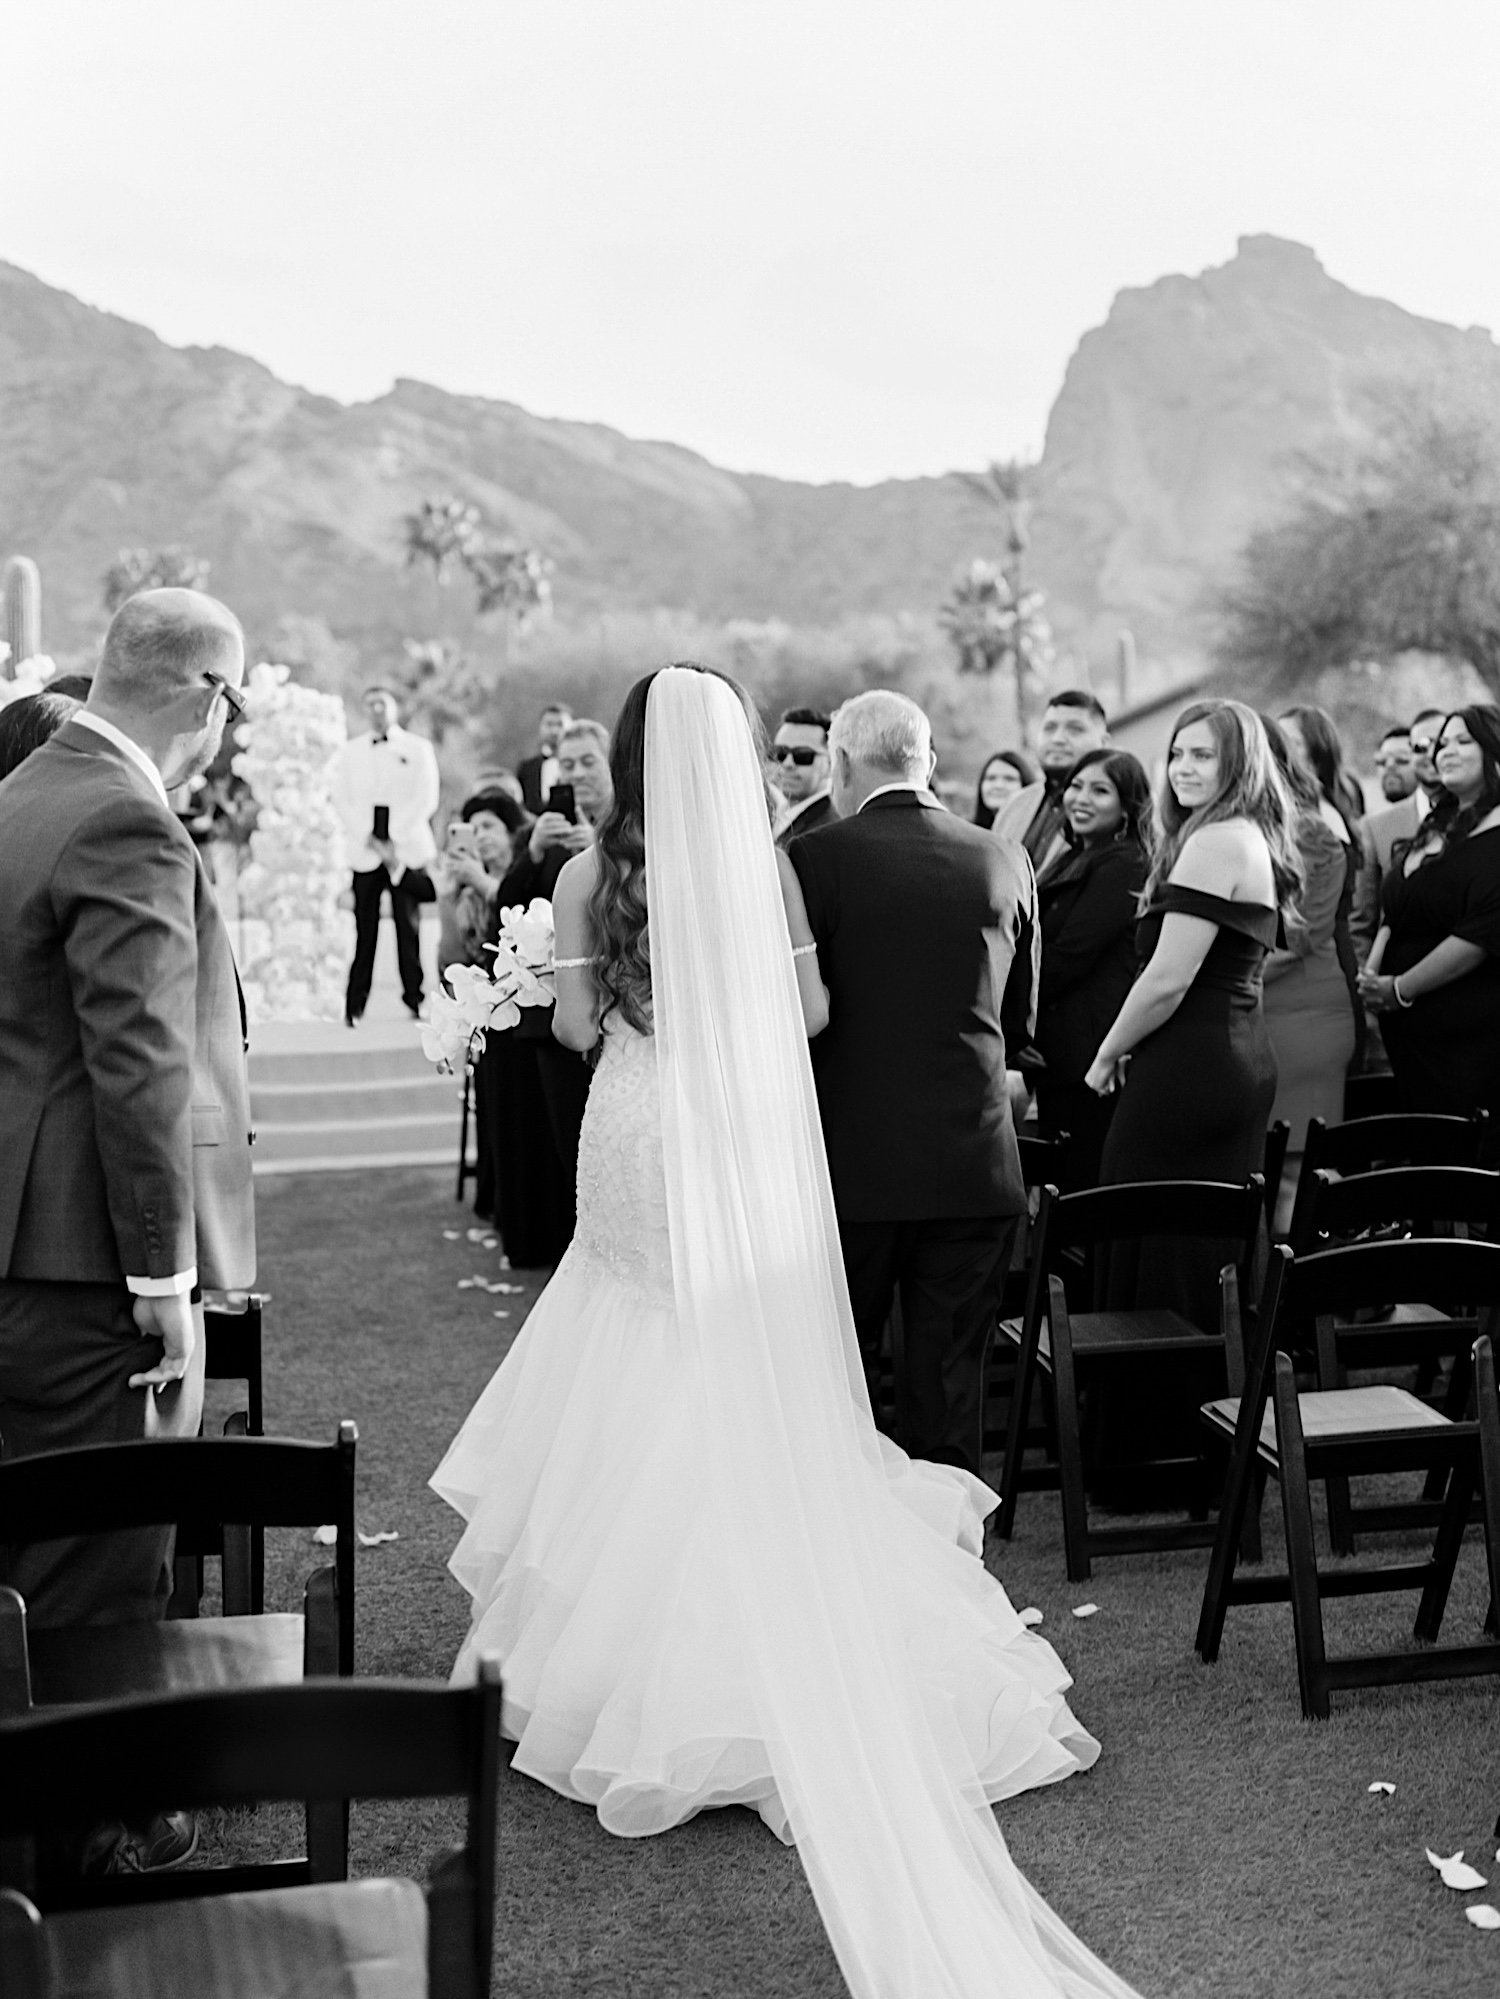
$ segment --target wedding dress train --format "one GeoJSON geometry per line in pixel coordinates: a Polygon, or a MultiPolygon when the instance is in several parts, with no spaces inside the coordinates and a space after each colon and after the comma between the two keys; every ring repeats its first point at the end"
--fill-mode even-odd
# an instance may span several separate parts
{"type": "MultiPolygon", "coordinates": [[[[751,1804],[782,1839],[791,1837],[766,1750],[724,1522],[718,1518],[691,1357],[677,1328],[663,1174],[654,1040],[617,1025],[609,1030],[590,1096],[580,1149],[577,1236],[500,1369],[468,1418],[431,1483],[469,1521],[450,1566],[474,1599],[474,1622],[454,1673],[466,1676],[484,1652],[504,1661],[505,1730],[518,1741],[513,1767],[595,1807],[608,1830],[625,1835],[658,1833],[710,1805],[751,1804]]],[[[1070,1679],[1052,1647],[1028,1630],[976,1559],[994,1494],[964,1472],[912,1460],[881,1438],[883,1482],[871,1491],[872,1519],[907,1646],[924,1687],[950,1711],[988,1798],[998,1800],[1088,1767],[1100,1752],[1062,1699],[1070,1679]]],[[[755,1508],[753,1488],[736,1503],[755,1508]]]]}
{"type": "Polygon", "coordinates": [[[1087,1768],[1100,1752],[1063,1699],[1069,1677],[1050,1645],[1026,1628],[978,1558],[991,1492],[965,1472],[911,1460],[875,1432],[844,1283],[828,1174],[759,773],[742,709],[722,680],[677,667],[656,675],[646,707],[645,806],[654,1035],[608,1020],[581,1137],[576,1238],[431,1482],[468,1522],[450,1564],[475,1601],[456,1677],[484,1653],[500,1657],[515,1768],[592,1805],[612,1833],[649,1835],[710,1807],[742,1802],[797,1848],[846,1981],[857,1999],[1128,1999],[1131,1990],[1084,1947],[1015,1870],[989,1803],[1087,1768]]]}

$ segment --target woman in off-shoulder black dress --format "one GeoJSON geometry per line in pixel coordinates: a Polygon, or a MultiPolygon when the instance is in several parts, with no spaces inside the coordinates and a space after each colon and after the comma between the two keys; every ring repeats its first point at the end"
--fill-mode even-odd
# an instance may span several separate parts
{"type": "MultiPolygon", "coordinates": [[[[1187,1178],[1242,1184],[1259,1168],[1278,1072],[1262,1004],[1262,962],[1277,940],[1280,906],[1296,891],[1299,864],[1291,830],[1293,810],[1258,716],[1238,701],[1210,701],[1189,707],[1175,724],[1159,811],[1163,834],[1146,888],[1138,935],[1145,968],[1103,1042],[1086,1079],[1095,1090],[1121,1090],[1101,1162],[1101,1184],[1187,1178]]],[[[1115,1246],[1100,1272],[1104,1303],[1121,1307],[1169,1306],[1205,1330],[1217,1327],[1218,1271],[1239,1253],[1233,1243],[1174,1241],[1169,1237],[1115,1246]]],[[[1115,1394],[1091,1425],[1101,1461],[1193,1455],[1199,1392],[1223,1392],[1173,1355],[1148,1382],[1138,1366],[1131,1374],[1128,1409],[1115,1394]]]]}

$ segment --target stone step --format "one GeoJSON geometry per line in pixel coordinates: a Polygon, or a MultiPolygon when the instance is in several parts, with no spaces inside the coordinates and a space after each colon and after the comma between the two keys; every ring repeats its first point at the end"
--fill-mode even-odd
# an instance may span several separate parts
{"type": "Polygon", "coordinates": [[[457,1115],[462,1092],[456,1077],[443,1076],[428,1064],[423,1075],[329,1075],[327,1068],[319,1081],[296,1082],[266,1081],[257,1073],[252,1075],[252,1117],[259,1132],[275,1126],[333,1122],[362,1124],[421,1116],[457,1115]]]}
{"type": "Polygon", "coordinates": [[[407,1079],[446,1080],[424,1054],[414,1028],[409,1042],[392,1045],[388,1040],[367,1040],[361,1045],[360,1030],[346,1030],[347,1044],[306,1049],[263,1049],[252,1043],[249,1060],[252,1088],[270,1086],[339,1085],[407,1079]]]}
{"type": "Polygon", "coordinates": [[[339,1119],[258,1125],[254,1164],[257,1176],[276,1172],[347,1169],[373,1165],[456,1164],[459,1123],[456,1104],[439,1116],[421,1115],[360,1120],[339,1119]]]}

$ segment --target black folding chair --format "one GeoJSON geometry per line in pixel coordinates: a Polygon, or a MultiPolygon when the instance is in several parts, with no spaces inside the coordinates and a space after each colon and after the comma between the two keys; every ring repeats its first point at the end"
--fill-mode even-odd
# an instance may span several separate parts
{"type": "Polygon", "coordinates": [[[404,1967],[400,1989],[480,1999],[490,1991],[502,1694],[498,1664],[486,1659],[472,1688],[377,1680],[133,1700],[0,1722],[0,1840],[29,1878],[8,1884],[0,1911],[0,1984],[9,1999],[51,1999],[55,1991],[95,1982],[104,1962],[121,1989],[193,1993],[196,1999],[251,1999],[268,1990],[355,1990],[357,1969],[379,1962],[383,1987],[404,1967]],[[45,1892],[33,1865],[37,1840],[110,1816],[137,1817],[166,1805],[176,1809],[313,1799],[326,1823],[343,1819],[350,1799],[450,1797],[467,1801],[467,1839],[434,1867],[426,1897],[402,1880],[347,1882],[346,1856],[335,1849],[248,1869],[196,1869],[136,1878],[128,1911],[119,1876],[79,1880],[60,1895],[45,1892]],[[231,1877],[250,1892],[224,1892],[231,1877]]]}
{"type": "Polygon", "coordinates": [[[477,1114],[474,1096],[474,1073],[472,1064],[466,1062],[461,1093],[461,1112],[455,1199],[460,1202],[464,1200],[467,1183],[471,1178],[477,1181],[478,1171],[477,1157],[470,1157],[470,1134],[472,1125],[477,1134],[477,1114]]]}
{"type": "Polygon", "coordinates": [[[1393,1073],[1385,1072],[1346,1077],[1344,1090],[1343,1117],[1345,1121],[1362,1120],[1373,1116],[1399,1114],[1401,1110],[1400,1093],[1393,1073]]]}
{"type": "MultiPolygon", "coordinates": [[[[1028,1212],[1021,1217],[1002,1296],[999,1318],[1018,1320],[1025,1307],[1036,1240],[1036,1221],[1043,1187],[1059,1184],[1069,1140],[1065,1134],[1054,1140],[1023,1133],[1017,1137],[1021,1166],[1028,1199],[1028,1212]]],[[[1010,1403],[1015,1381],[1015,1344],[1007,1338],[993,1339],[986,1361],[982,1454],[987,1457],[1004,1451],[1007,1442],[1010,1403]]],[[[1048,1382],[1045,1386],[1045,1406],[1039,1421],[1027,1427],[1025,1449],[1041,1452],[1043,1468],[1023,1468],[1022,1489],[1052,1488],[1057,1484],[1055,1430],[1048,1382]]]]}
{"type": "MultiPolygon", "coordinates": [[[[1316,1173],[1302,1213],[1302,1236],[1288,1244],[1297,1257],[1362,1240],[1477,1236],[1500,1241],[1500,1173],[1473,1167],[1419,1166],[1381,1169],[1342,1179],[1322,1168],[1316,1173]]],[[[1428,1304],[1392,1304],[1372,1318],[1350,1322],[1325,1321],[1315,1338],[1318,1388],[1346,1388],[1350,1370],[1414,1370],[1416,1393],[1451,1419],[1463,1416],[1472,1382],[1471,1346],[1479,1327],[1473,1313],[1437,1314],[1428,1304]],[[1434,1394],[1443,1364],[1449,1367],[1446,1387],[1434,1394]]],[[[1421,1501],[1352,1507],[1347,1479],[1332,1479],[1328,1486],[1329,1537],[1335,1553],[1353,1554],[1355,1530],[1378,1531],[1435,1525],[1446,1480],[1441,1468],[1432,1471],[1421,1501]]]]}
{"type": "Polygon", "coordinates": [[[11,1706],[55,1705],[212,1686],[282,1682],[310,1675],[353,1673],[356,1426],[345,1421],[332,1445],[258,1438],[150,1440],[75,1448],[0,1461],[0,1542],[19,1543],[184,1521],[197,1530],[222,1534],[224,1617],[27,1631],[24,1602],[13,1589],[0,1589],[0,1671],[12,1692],[11,1706]],[[333,1565],[318,1568],[307,1583],[303,1614],[251,1612],[249,1529],[253,1526],[336,1528],[333,1565]]]}
{"type": "MultiPolygon", "coordinates": [[[[1338,1323],[1362,1306],[1401,1298],[1478,1303],[1488,1340],[1500,1326],[1500,1245],[1483,1242],[1414,1240],[1347,1246],[1296,1260],[1284,1244],[1275,1247],[1243,1395],[1205,1405],[1202,1418],[1212,1431],[1232,1439],[1231,1460],[1200,1613],[1196,1648],[1206,1664],[1217,1658],[1229,1608],[1240,1603],[1291,1602],[1303,1713],[1326,1718],[1332,1689],[1500,1672],[1500,1642],[1435,1648],[1479,1467],[1480,1421],[1453,1421],[1394,1384],[1298,1394],[1292,1362],[1284,1349],[1288,1328],[1311,1320],[1338,1323]],[[1315,1558],[1309,1480],[1434,1468],[1447,1472],[1443,1512],[1430,1559],[1320,1572],[1315,1558]],[[1422,1591],[1414,1631],[1425,1647],[1327,1658],[1320,1603],[1326,1597],[1410,1590],[1422,1591]],[[1289,1561],[1285,1574],[1237,1574],[1243,1521],[1267,1474],[1280,1480],[1289,1561]]],[[[1500,1599],[1500,1511],[1486,1521],[1491,1590],[1500,1599]]],[[[1492,1355],[1488,1380],[1485,1424],[1495,1429],[1492,1355]]]]}
{"type": "Polygon", "coordinates": [[[1262,1161],[1262,1176],[1264,1183],[1264,1205],[1268,1241],[1274,1234],[1276,1205],[1285,1171],[1286,1156],[1289,1148],[1290,1127],[1285,1118],[1274,1122],[1267,1128],[1262,1161]]]}
{"type": "MultiPolygon", "coordinates": [[[[205,1380],[244,1382],[247,1406],[230,1414],[223,1424],[224,1436],[263,1436],[264,1430],[263,1357],[263,1311],[270,1294],[206,1292],[204,1299],[205,1380]]],[[[205,1558],[223,1558],[222,1533],[215,1528],[179,1523],[175,1548],[173,1592],[168,1616],[197,1617],[203,1592],[205,1558]]],[[[265,1529],[255,1525],[249,1529],[249,1610],[257,1614],[264,1609],[265,1529]]]]}
{"type": "Polygon", "coordinates": [[[1364,1117],[1330,1127],[1317,1117],[1309,1121],[1301,1173],[1287,1240],[1295,1243],[1309,1237],[1303,1207],[1313,1196],[1312,1179],[1321,1170],[1343,1178],[1397,1166],[1478,1166],[1488,1132],[1488,1113],[1480,1112],[1469,1118],[1413,1113],[1364,1117]]]}
{"type": "Polygon", "coordinates": [[[1011,1538],[1022,1477],[1025,1432],[1033,1380],[1050,1377],[1055,1397],[1058,1483],[1061,1489],[1067,1571],[1070,1581],[1089,1577],[1091,1555],[1206,1545],[1213,1532],[1206,1520],[1206,1477],[1200,1460],[1169,1461],[1172,1469],[1193,1472],[1198,1518],[1161,1524],[1093,1527],[1087,1513],[1077,1379],[1079,1368],[1107,1362],[1116,1374],[1131,1358],[1219,1356],[1232,1385],[1241,1371],[1242,1353],[1226,1347],[1222,1327],[1197,1327],[1166,1306],[1073,1311],[1068,1292],[1083,1300],[1094,1291],[1093,1259],[1104,1246],[1133,1241],[1222,1241],[1241,1282],[1255,1253],[1263,1216],[1263,1187],[1258,1175],[1243,1187],[1192,1181],[1129,1183],[1061,1195],[1053,1185],[1043,1189],[1026,1311],[1019,1322],[1002,1323],[1001,1334],[1016,1350],[1016,1370],[996,1524],[1001,1537],[1011,1538]]]}

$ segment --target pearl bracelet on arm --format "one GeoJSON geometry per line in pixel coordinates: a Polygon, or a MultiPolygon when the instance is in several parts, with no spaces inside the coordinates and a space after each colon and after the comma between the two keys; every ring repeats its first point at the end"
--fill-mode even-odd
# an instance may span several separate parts
{"type": "Polygon", "coordinates": [[[814,941],[800,946],[793,946],[792,953],[794,960],[816,953],[818,947],[814,941]]]}
{"type": "Polygon", "coordinates": [[[586,956],[553,960],[553,970],[580,968],[591,965],[595,962],[593,956],[586,956]]]}

